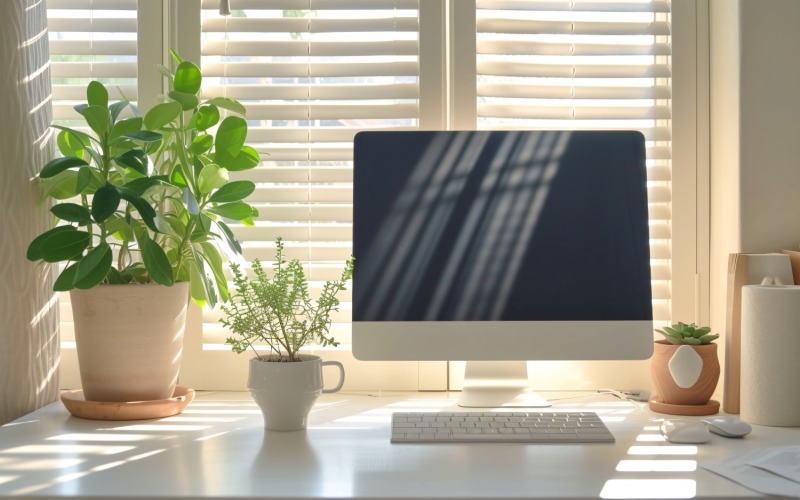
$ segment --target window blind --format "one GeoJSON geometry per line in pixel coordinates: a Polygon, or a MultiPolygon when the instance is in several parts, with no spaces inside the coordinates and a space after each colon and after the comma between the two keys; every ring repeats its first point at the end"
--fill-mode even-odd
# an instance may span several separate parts
{"type": "Polygon", "coordinates": [[[670,323],[671,235],[671,75],[670,6],[668,0],[476,0],[476,92],[477,96],[476,117],[477,128],[598,129],[640,130],[646,137],[650,224],[654,318],[657,324],[670,323]]]}
{"type": "MultiPolygon", "coordinates": [[[[204,97],[226,97],[238,99],[247,107],[248,142],[261,152],[262,164],[253,170],[231,175],[255,181],[258,187],[250,199],[260,212],[254,227],[240,225],[231,227],[243,245],[245,260],[260,259],[266,267],[274,260],[275,237],[283,237],[287,256],[303,261],[313,291],[320,290],[323,281],[339,277],[352,246],[352,139],[358,131],[370,129],[412,129],[418,127],[419,75],[418,0],[235,0],[230,17],[218,15],[218,0],[203,0],[201,63],[204,76],[204,97]]],[[[229,349],[223,344],[227,334],[218,322],[222,311],[203,310],[204,349],[229,349]]],[[[332,335],[341,343],[350,343],[350,291],[343,292],[341,310],[333,319],[332,335]]]]}
{"type": "MultiPolygon", "coordinates": [[[[68,126],[89,132],[81,116],[74,109],[74,105],[86,103],[86,87],[91,80],[98,80],[105,84],[112,100],[127,99],[134,102],[138,100],[137,81],[137,0],[48,0],[48,32],[51,63],[53,122],[58,125],[68,126]]],[[[62,347],[74,346],[74,332],[71,306],[68,293],[60,293],[60,310],[62,347]]],[[[67,379],[68,385],[74,377],[68,374],[67,379]]]]}
{"type": "Polygon", "coordinates": [[[80,117],[73,109],[73,105],[86,102],[86,85],[93,80],[99,80],[109,88],[110,98],[115,99],[127,98],[132,101],[137,101],[137,0],[48,0],[48,24],[51,58],[54,118],[57,123],[80,123],[80,117]]]}

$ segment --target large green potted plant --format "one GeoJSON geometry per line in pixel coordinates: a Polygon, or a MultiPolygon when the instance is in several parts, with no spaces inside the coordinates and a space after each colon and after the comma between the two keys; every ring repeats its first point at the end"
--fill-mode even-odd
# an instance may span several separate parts
{"type": "Polygon", "coordinates": [[[665,338],[655,342],[653,355],[651,359],[651,371],[657,394],[649,403],[650,408],[657,412],[682,415],[703,415],[717,413],[720,404],[710,399],[716,388],[720,374],[720,366],[717,353],[717,344],[713,342],[720,336],[711,332],[711,328],[678,322],[670,327],[655,330],[665,338]]]}
{"type": "Polygon", "coordinates": [[[87,124],[87,132],[58,126],[57,144],[63,156],[48,162],[39,173],[43,195],[56,201],[50,209],[56,219],[56,225],[30,242],[28,260],[63,264],[53,290],[70,291],[83,390],[87,400],[104,401],[154,400],[171,397],[177,380],[188,296],[200,304],[214,305],[230,298],[222,266],[226,255],[241,253],[241,247],[227,223],[232,220],[251,225],[258,211],[242,200],[256,189],[252,181],[230,181],[229,172],[254,168],[260,161],[256,150],[244,144],[247,133],[244,107],[234,99],[216,98],[202,101],[200,95],[202,76],[198,67],[174,54],[176,70],[160,69],[169,82],[169,95],[142,116],[136,107],[125,101],[109,103],[107,88],[97,81],[87,86],[87,103],[74,107],[87,124]],[[231,113],[223,120],[221,108],[231,113]]]}
{"type": "Polygon", "coordinates": [[[232,264],[236,291],[228,304],[221,306],[226,316],[220,321],[233,333],[226,341],[236,353],[251,351],[256,355],[249,362],[248,388],[263,412],[266,429],[285,431],[306,429],[308,413],[321,392],[336,392],[342,387],[344,380],[344,369],[341,363],[334,361],[322,361],[318,356],[299,353],[302,348],[313,341],[323,346],[339,345],[330,334],[332,312],[338,310],[339,302],[336,295],[344,289],[352,275],[353,259],[348,260],[339,280],[326,281],[316,301],[312,297],[302,264],[296,259],[288,261],[284,258],[282,241],[279,237],[276,242],[276,261],[270,277],[257,259],[253,263],[254,276],[251,280],[238,264],[232,264]],[[335,388],[323,391],[322,368],[326,365],[336,366],[340,372],[340,380],[335,388]],[[264,349],[269,352],[261,353],[257,349],[264,349]]]}

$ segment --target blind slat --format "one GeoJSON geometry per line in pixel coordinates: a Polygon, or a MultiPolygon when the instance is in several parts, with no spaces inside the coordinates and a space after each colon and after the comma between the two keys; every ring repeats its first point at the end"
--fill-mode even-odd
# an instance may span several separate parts
{"type": "Polygon", "coordinates": [[[51,73],[53,77],[90,78],[135,78],[137,74],[137,68],[135,60],[134,62],[51,62],[51,73]]]}
{"type": "Polygon", "coordinates": [[[512,39],[488,40],[480,40],[477,44],[477,51],[482,54],[503,54],[507,55],[522,54],[573,56],[601,56],[605,55],[618,56],[636,56],[649,55],[654,56],[659,55],[666,56],[671,54],[670,44],[658,43],[645,43],[641,44],[604,42],[588,43],[559,43],[512,39]]]}
{"type": "MultiPolygon", "coordinates": [[[[314,0],[314,8],[328,10],[337,9],[342,9],[346,10],[363,9],[372,10],[417,9],[419,0],[314,0]]],[[[310,5],[307,0],[236,0],[235,7],[238,9],[271,9],[275,10],[294,9],[302,8],[304,5],[310,5]]],[[[217,11],[219,7],[219,0],[202,0],[202,9],[217,11]]]]}
{"type": "Polygon", "coordinates": [[[584,65],[568,64],[543,64],[514,61],[496,60],[492,61],[478,61],[477,66],[478,75],[499,75],[517,77],[531,77],[535,75],[539,78],[592,78],[596,79],[605,78],[633,79],[640,78],[667,78],[671,76],[671,70],[668,64],[655,64],[651,65],[635,64],[588,64],[584,65]]]}
{"type": "Polygon", "coordinates": [[[671,99],[671,88],[666,85],[635,87],[592,86],[546,85],[521,85],[510,83],[479,83],[477,87],[478,96],[483,97],[529,98],[540,99],[616,99],[620,100],[637,99],[671,99]]]}
{"type": "Polygon", "coordinates": [[[89,17],[62,17],[48,16],[48,31],[51,33],[57,32],[70,33],[87,33],[91,34],[100,33],[127,33],[135,36],[137,28],[137,19],[134,17],[127,18],[89,17]]]}
{"type": "Polygon", "coordinates": [[[476,6],[480,9],[504,10],[544,11],[603,12],[651,12],[666,13],[670,12],[670,5],[669,0],[651,0],[647,2],[613,1],[579,0],[476,0],[476,6]]]}
{"type": "Polygon", "coordinates": [[[351,84],[322,84],[311,86],[300,84],[280,84],[264,85],[250,84],[228,85],[212,85],[204,86],[203,93],[204,97],[228,97],[244,101],[285,100],[343,100],[366,99],[418,99],[419,95],[418,85],[414,83],[403,83],[369,84],[353,83],[351,84]]]}
{"type": "Polygon", "coordinates": [[[402,32],[416,32],[418,28],[418,22],[416,18],[408,17],[395,17],[360,19],[356,18],[331,19],[327,18],[287,17],[261,18],[231,17],[216,17],[204,20],[202,28],[205,33],[307,33],[312,34],[335,33],[379,33],[402,32]]]}
{"type": "Polygon", "coordinates": [[[630,36],[653,35],[670,36],[670,25],[665,22],[604,22],[528,20],[510,17],[506,18],[499,18],[479,17],[477,21],[478,31],[484,33],[499,33],[525,35],[533,34],[564,35],[613,35],[617,36],[626,35],[630,36]]]}
{"type": "Polygon", "coordinates": [[[413,40],[391,41],[373,41],[367,44],[362,41],[338,42],[269,41],[247,41],[211,40],[203,43],[201,51],[208,56],[223,56],[227,54],[234,53],[240,56],[262,56],[267,53],[271,56],[293,57],[320,57],[391,56],[416,56],[418,49],[417,41],[413,40]]]}
{"type": "Polygon", "coordinates": [[[417,75],[419,71],[418,62],[408,62],[320,63],[297,62],[293,63],[264,63],[258,64],[234,62],[222,63],[210,62],[204,66],[204,77],[211,77],[242,78],[246,77],[265,78],[288,78],[357,77],[380,76],[402,76],[417,75]]]}

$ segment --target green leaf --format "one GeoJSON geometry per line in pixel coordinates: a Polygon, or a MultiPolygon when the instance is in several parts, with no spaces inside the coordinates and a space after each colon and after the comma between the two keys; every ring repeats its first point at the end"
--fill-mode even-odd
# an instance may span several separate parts
{"type": "Polygon", "coordinates": [[[211,231],[212,221],[206,214],[202,214],[195,215],[198,229],[206,233],[208,233],[211,231]]]}
{"type": "Polygon", "coordinates": [[[209,288],[213,291],[213,286],[208,278],[197,269],[203,265],[202,260],[194,260],[194,261],[189,270],[190,274],[190,294],[192,298],[201,308],[206,305],[209,288]]]}
{"type": "Polygon", "coordinates": [[[130,282],[130,280],[126,280],[126,278],[116,269],[112,266],[109,269],[107,274],[105,278],[108,282],[110,284],[118,285],[122,284],[126,284],[130,282]]]}
{"type": "Polygon", "coordinates": [[[223,302],[227,302],[230,296],[227,286],[227,280],[223,271],[223,261],[217,249],[211,243],[197,243],[202,249],[202,254],[212,271],[220,297],[223,302]]]}
{"type": "Polygon", "coordinates": [[[195,128],[199,131],[204,131],[212,127],[218,123],[220,119],[220,115],[218,107],[214,105],[205,104],[205,105],[199,107],[197,111],[193,115],[190,120],[189,125],[190,128],[195,128]]]}
{"type": "Polygon", "coordinates": [[[178,54],[175,50],[170,48],[169,52],[171,56],[176,63],[177,64],[179,64],[183,62],[183,60],[178,54]]]}
{"type": "Polygon", "coordinates": [[[237,113],[244,116],[246,113],[246,108],[242,104],[235,100],[230,98],[221,97],[218,97],[207,100],[204,104],[214,105],[221,108],[237,113]]]}
{"type": "Polygon", "coordinates": [[[159,232],[155,222],[156,213],[154,208],[145,200],[138,195],[133,191],[123,188],[117,188],[121,198],[134,206],[147,226],[149,228],[155,232],[159,232]]]}
{"type": "Polygon", "coordinates": [[[64,269],[60,274],[56,280],[53,287],[53,291],[68,291],[74,288],[74,277],[77,270],[78,263],[73,263],[64,269]]]}
{"type": "Polygon", "coordinates": [[[181,61],[178,67],[175,71],[175,77],[173,83],[174,89],[185,94],[197,94],[200,90],[203,80],[203,76],[198,67],[192,61],[181,61]]]}
{"type": "Polygon", "coordinates": [[[255,184],[253,182],[245,180],[238,181],[233,181],[222,186],[210,196],[209,201],[217,203],[225,203],[239,201],[245,198],[254,192],[255,188],[255,184]]]}
{"type": "Polygon", "coordinates": [[[153,177],[147,177],[136,179],[125,184],[122,188],[128,189],[141,196],[150,188],[161,184],[166,181],[166,176],[155,176],[153,177]]]}
{"type": "Polygon", "coordinates": [[[131,168],[145,176],[148,174],[148,158],[144,151],[137,149],[131,149],[121,155],[114,158],[117,163],[125,167],[131,168]]]}
{"type": "Polygon", "coordinates": [[[183,110],[188,111],[198,106],[199,100],[196,95],[184,93],[176,91],[170,91],[168,94],[169,97],[181,104],[183,110]]]}
{"type": "Polygon", "coordinates": [[[121,120],[114,125],[109,137],[109,141],[114,141],[114,140],[122,137],[123,135],[135,132],[140,131],[143,123],[142,117],[134,117],[127,119],[121,120]]]}
{"type": "Polygon", "coordinates": [[[190,152],[195,155],[200,155],[204,154],[212,148],[214,140],[212,135],[204,134],[203,135],[199,135],[193,139],[192,143],[189,148],[190,152]]]}
{"type": "Polygon", "coordinates": [[[40,249],[43,260],[47,262],[58,262],[68,260],[73,260],[81,255],[84,250],[89,246],[91,240],[91,236],[88,232],[75,230],[73,231],[64,231],[53,234],[42,241],[40,249]]]}
{"type": "Polygon", "coordinates": [[[248,170],[256,166],[260,163],[260,155],[255,149],[249,146],[245,145],[235,157],[233,157],[224,152],[217,152],[214,156],[214,161],[232,171],[239,171],[248,170]]]}
{"type": "Polygon", "coordinates": [[[707,344],[718,338],[719,338],[719,334],[708,334],[703,336],[698,339],[701,343],[702,344],[707,344]]]}
{"type": "Polygon", "coordinates": [[[78,194],[76,188],[77,184],[78,172],[72,170],[68,170],[48,179],[44,179],[42,183],[43,195],[51,197],[57,200],[63,200],[72,198],[78,194]]]}
{"type": "Polygon", "coordinates": [[[198,187],[201,194],[207,194],[214,190],[223,186],[229,182],[228,169],[222,168],[215,164],[208,165],[200,172],[198,180],[198,187]]]}
{"type": "Polygon", "coordinates": [[[114,185],[107,183],[96,191],[92,200],[91,212],[92,216],[96,222],[101,223],[116,212],[119,206],[121,199],[120,194],[114,185]]]}
{"type": "Polygon", "coordinates": [[[227,116],[221,123],[216,133],[215,148],[215,152],[227,154],[231,157],[236,157],[241,150],[245,142],[247,133],[247,123],[243,118],[235,116],[227,116]]]}
{"type": "Polygon", "coordinates": [[[240,243],[226,223],[222,221],[217,221],[216,223],[220,228],[230,248],[240,255],[242,254],[242,249],[240,243]]]}
{"type": "Polygon", "coordinates": [[[153,240],[146,236],[140,243],[140,248],[144,264],[148,272],[154,281],[165,286],[170,286],[174,284],[174,279],[171,264],[164,250],[153,240]]]}
{"type": "Polygon", "coordinates": [[[176,165],[171,174],[170,178],[170,182],[175,185],[179,187],[186,187],[188,186],[181,171],[180,165],[176,165]]]}
{"type": "Polygon", "coordinates": [[[138,110],[126,100],[122,100],[114,103],[109,106],[109,110],[112,118],[112,122],[116,122],[119,116],[124,109],[126,107],[130,105],[133,110],[134,115],[138,116],[138,110]]]}
{"type": "Polygon", "coordinates": [[[198,202],[192,192],[187,188],[182,189],[182,200],[188,212],[193,215],[198,215],[200,210],[198,202]]]}
{"type": "Polygon", "coordinates": [[[91,105],[80,110],[81,115],[82,114],[90,128],[100,137],[104,136],[109,131],[110,121],[110,114],[108,109],[104,106],[91,105]]]}
{"type": "Polygon", "coordinates": [[[74,284],[77,289],[87,289],[95,286],[103,281],[111,268],[113,258],[110,246],[103,241],[99,245],[87,253],[78,263],[74,279],[74,284]]]}
{"type": "Polygon", "coordinates": [[[88,142],[85,143],[78,134],[70,130],[62,130],[57,137],[57,145],[59,150],[63,156],[67,157],[71,156],[72,157],[83,158],[84,154],[84,147],[88,146],[88,142]]]}
{"type": "Polygon", "coordinates": [[[252,210],[249,204],[241,202],[233,202],[206,209],[210,212],[232,220],[238,220],[240,221],[249,217],[252,215],[252,210]]]}
{"type": "Polygon", "coordinates": [[[81,193],[90,185],[93,178],[91,168],[87,166],[82,166],[78,171],[77,179],[76,184],[76,189],[77,195],[81,193]]]}
{"type": "Polygon", "coordinates": [[[76,167],[87,166],[87,162],[81,158],[75,157],[60,157],[62,158],[57,158],[47,163],[42,169],[39,175],[42,179],[52,177],[68,169],[76,167]]]}
{"type": "Polygon", "coordinates": [[[104,108],[108,108],[108,93],[104,85],[97,81],[91,81],[87,87],[87,101],[90,106],[98,106],[104,108]]]}
{"type": "Polygon", "coordinates": [[[131,139],[135,141],[146,142],[154,142],[158,141],[162,139],[162,135],[159,133],[144,130],[140,130],[135,132],[127,133],[122,136],[131,139]]]}
{"type": "Polygon", "coordinates": [[[42,251],[42,243],[52,235],[67,231],[76,231],[75,227],[68,225],[64,225],[62,226],[58,226],[43,233],[32,240],[28,247],[26,254],[26,258],[31,261],[36,261],[43,258],[42,251]]]}
{"type": "Polygon", "coordinates": [[[180,115],[183,109],[180,103],[172,101],[174,102],[159,103],[155,106],[145,115],[144,124],[147,129],[152,131],[157,130],[170,123],[180,115]]]}
{"type": "Polygon", "coordinates": [[[65,221],[78,223],[80,225],[92,224],[91,214],[88,209],[84,206],[73,203],[62,203],[53,206],[50,210],[54,215],[60,219],[65,221]]]}
{"type": "Polygon", "coordinates": [[[159,64],[155,66],[156,70],[164,77],[168,79],[168,80],[172,82],[173,76],[169,69],[163,65],[159,64]]]}
{"type": "Polygon", "coordinates": [[[182,93],[195,95],[200,90],[202,81],[202,75],[200,69],[193,63],[189,61],[181,61],[175,72],[174,79],[174,90],[182,93]]]}

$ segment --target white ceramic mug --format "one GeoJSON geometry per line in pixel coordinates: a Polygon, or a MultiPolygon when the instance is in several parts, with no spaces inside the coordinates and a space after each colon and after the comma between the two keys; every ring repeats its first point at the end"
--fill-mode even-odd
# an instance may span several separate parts
{"type": "Polygon", "coordinates": [[[263,361],[257,357],[250,360],[248,386],[254,399],[261,409],[267,429],[284,431],[301,430],[307,427],[308,414],[320,393],[331,393],[340,390],[343,385],[345,377],[343,365],[337,361],[322,361],[320,357],[313,355],[299,355],[301,361],[295,362],[263,361]],[[322,366],[335,366],[339,368],[340,378],[338,384],[332,389],[323,389],[322,366]]]}

